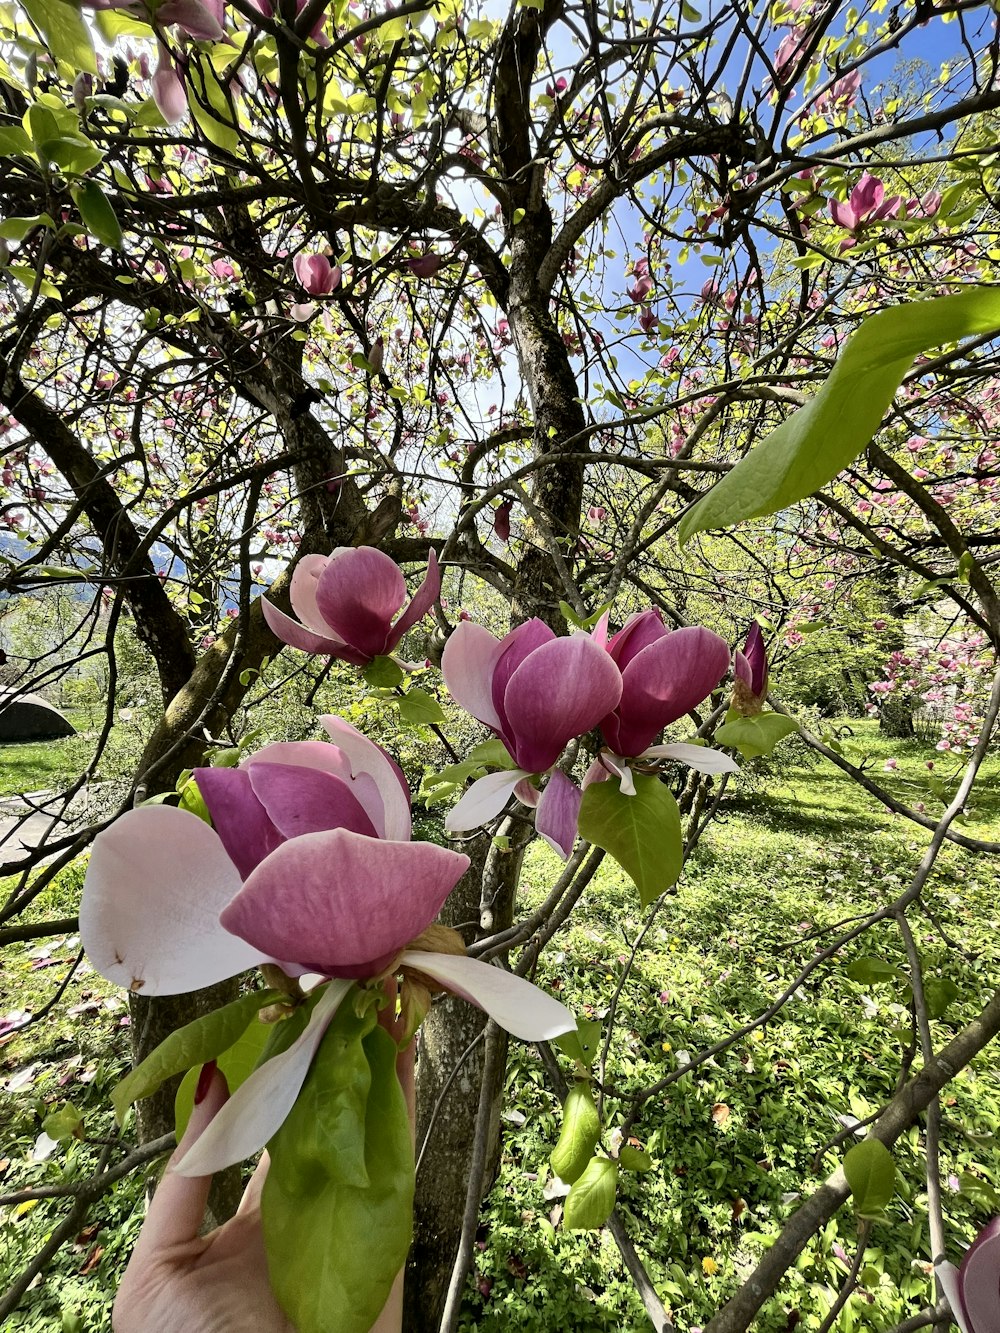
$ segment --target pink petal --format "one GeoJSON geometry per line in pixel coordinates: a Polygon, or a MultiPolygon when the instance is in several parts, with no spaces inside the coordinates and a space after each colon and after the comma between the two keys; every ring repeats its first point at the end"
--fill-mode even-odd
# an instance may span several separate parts
{"type": "Polygon", "coordinates": [[[219,20],[211,10],[199,0],[165,0],[156,7],[156,21],[163,26],[176,24],[196,40],[220,40],[224,35],[224,30],[219,20]]]}
{"type": "Polygon", "coordinates": [[[215,832],[243,880],[273,851],[284,841],[284,837],[273,824],[253,789],[248,770],[244,768],[209,767],[195,770],[194,777],[209,812],[215,832]]]}
{"type": "Polygon", "coordinates": [[[834,199],[829,199],[829,206],[832,219],[835,224],[849,231],[853,231],[857,224],[859,219],[851,205],[834,199]]]}
{"type": "Polygon", "coordinates": [[[385,651],[390,653],[409,630],[430,610],[440,593],[441,577],[435,552],[431,549],[428,554],[428,567],[424,580],[413,596],[406,610],[394,625],[389,636],[385,651]]]}
{"type": "Polygon", "coordinates": [[[607,644],[607,650],[621,671],[644,648],[661,639],[668,633],[657,610],[651,609],[630,617],[621,630],[611,637],[607,644]]]}
{"type": "MultiPolygon", "coordinates": [[[[387,835],[385,827],[385,807],[378,784],[369,772],[354,771],[347,755],[339,746],[325,742],[305,741],[301,742],[279,742],[265,747],[246,760],[241,767],[247,770],[259,764],[283,764],[317,770],[343,780],[375,829],[374,836],[398,836],[393,834],[387,835]]],[[[398,840],[406,840],[409,835],[409,802],[407,797],[405,804],[406,825],[398,840]]]]}
{"type": "Polygon", "coordinates": [[[240,888],[239,876],[216,833],[196,815],[163,804],[138,808],[125,814],[95,839],[85,880],[80,913],[80,935],[92,966],[113,983],[154,995],[175,994],[211,985],[270,959],[221,928],[218,915],[240,888]]]}
{"type": "Polygon", "coordinates": [[[356,794],[381,836],[390,841],[407,841],[411,834],[410,789],[400,768],[386,751],[337,715],[324,715],[318,719],[336,745],[348,758],[353,779],[359,784],[356,794]],[[369,798],[367,784],[362,778],[370,778],[376,787],[381,809],[376,808],[369,798]]]}
{"type": "Polygon", "coordinates": [[[859,220],[863,219],[881,204],[884,197],[884,186],[881,180],[864,171],[850,194],[850,203],[859,220]]]}
{"type": "Polygon", "coordinates": [[[528,656],[544,644],[554,641],[556,636],[549,626],[536,617],[523,623],[506,635],[501,644],[502,649],[494,669],[491,688],[493,704],[502,722],[502,732],[506,740],[511,736],[505,708],[506,689],[513,674],[528,656]]]}
{"type": "Polygon", "coordinates": [[[614,753],[632,757],[643,752],[662,728],[683,716],[703,700],[718,684],[729,668],[730,656],[728,647],[718,635],[699,627],[689,627],[671,632],[636,655],[624,670],[621,701],[613,717],[606,717],[601,723],[601,731],[614,753]]]}
{"type": "Polygon", "coordinates": [[[325,975],[368,977],[376,974],[433,920],[449,893],[469,865],[469,858],[429,843],[389,842],[340,829],[303,835],[282,845],[255,870],[221,916],[223,926],[277,958],[287,959],[325,975]]]}
{"type": "Polygon", "coordinates": [[[273,824],[286,839],[337,828],[342,828],[370,837],[378,836],[375,827],[346,782],[340,777],[302,766],[271,763],[257,763],[246,768],[254,793],[273,824]]]}
{"type": "Polygon", "coordinates": [[[187,97],[184,84],[174,65],[172,58],[167,48],[161,44],[159,62],[151,82],[153,98],[156,105],[167,124],[174,124],[185,116],[188,110],[187,97]]]}
{"type": "Polygon", "coordinates": [[[340,636],[334,635],[317,606],[317,592],[319,581],[331,561],[336,559],[348,548],[339,548],[327,557],[316,554],[306,555],[298,561],[293,572],[290,587],[290,599],[293,611],[304,626],[315,633],[333,637],[341,642],[340,636]]]}
{"type": "Polygon", "coordinates": [[[569,860],[577,835],[582,792],[560,769],[554,769],[542,794],[536,810],[535,821],[536,832],[565,860],[569,860]]]}
{"type": "Polygon", "coordinates": [[[740,772],[739,766],[730,756],[708,747],[682,743],[649,746],[639,758],[665,758],[674,760],[703,773],[711,774],[740,772]]]}
{"type": "Polygon", "coordinates": [[[371,546],[345,549],[330,561],[320,577],[316,590],[316,603],[322,618],[339,637],[356,649],[372,658],[386,652],[392,620],[406,598],[406,587],[402,572],[390,557],[371,546]]]}
{"type": "Polygon", "coordinates": [[[733,666],[733,673],[735,678],[743,682],[748,688],[752,688],[752,669],[745,655],[741,650],[737,649],[734,653],[733,666]]]}
{"type": "Polygon", "coordinates": [[[517,785],[528,776],[523,769],[513,769],[490,774],[478,780],[467,790],[445,818],[445,830],[451,833],[464,832],[480,827],[501,813],[506,806],[517,785]]]}
{"type": "Polygon", "coordinates": [[[939,1261],[935,1268],[936,1275],[950,1307],[955,1321],[962,1333],[975,1333],[974,1329],[966,1321],[960,1297],[960,1291],[959,1270],[952,1264],[945,1261],[939,1261]]]}
{"type": "Polygon", "coordinates": [[[426,974],[487,1012],[500,1026],[519,1039],[529,1041],[548,1040],[576,1028],[576,1020],[566,1007],[530,983],[499,968],[459,955],[427,953],[413,951],[403,954],[402,964],[426,974]]]}
{"type": "Polygon", "coordinates": [[[317,634],[305,628],[262,596],[261,607],[265,621],[274,634],[285,644],[309,653],[340,658],[356,665],[367,665],[368,657],[347,646],[338,639],[317,634]]]}
{"type": "Polygon", "coordinates": [[[599,782],[608,780],[610,776],[610,772],[599,757],[594,759],[588,768],[585,774],[581,785],[584,790],[590,785],[595,782],[599,782]]]}
{"type": "Polygon", "coordinates": [[[605,612],[600,618],[591,631],[591,638],[600,648],[607,648],[608,642],[609,612],[605,612]]]}
{"type": "Polygon", "coordinates": [[[448,638],[442,655],[441,668],[446,687],[457,703],[475,718],[498,733],[503,729],[500,718],[492,702],[492,677],[504,645],[485,629],[471,621],[461,621],[448,638]]]}
{"type": "Polygon", "coordinates": [[[504,697],[504,705],[510,729],[516,740],[515,758],[519,766],[532,773],[545,771],[554,764],[568,741],[587,732],[618,703],[622,690],[622,677],[614,661],[584,633],[547,642],[530,654],[512,675],[504,697]]]}
{"type": "Polygon", "coordinates": [[[974,1333],[1000,1333],[1000,1218],[994,1218],[979,1234],[964,1256],[959,1271],[960,1298],[965,1316],[974,1333]]]}
{"type": "Polygon", "coordinates": [[[191,1177],[208,1175],[241,1161],[260,1150],[280,1128],[295,1102],[320,1043],[352,983],[345,978],[330,982],[314,1009],[304,1030],[288,1048],[251,1073],[224,1105],[182,1160],[170,1169],[178,1174],[191,1177]]]}

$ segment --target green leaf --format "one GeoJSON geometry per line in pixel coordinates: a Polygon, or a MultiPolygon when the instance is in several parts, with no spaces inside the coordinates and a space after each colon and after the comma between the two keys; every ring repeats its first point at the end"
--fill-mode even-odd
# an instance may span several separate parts
{"type": "Polygon", "coordinates": [[[570,1088],[563,1106],[561,1133],[550,1157],[552,1169],[559,1178],[570,1184],[578,1180],[593,1157],[600,1135],[601,1122],[589,1083],[580,1081],[570,1088]]]}
{"type": "Polygon", "coordinates": [[[0,225],[0,237],[7,240],[20,241],[31,232],[40,227],[52,230],[56,227],[54,221],[47,212],[29,217],[12,217],[4,220],[0,225]]]}
{"type": "Polygon", "coordinates": [[[502,741],[496,738],[478,743],[469,753],[466,762],[473,763],[478,767],[509,770],[515,767],[514,762],[502,741]]]}
{"type": "Polygon", "coordinates": [[[99,164],[106,155],[83,136],[65,134],[36,143],[36,151],[40,161],[43,160],[58,167],[61,171],[71,176],[82,176],[99,164]]]}
{"type": "Polygon", "coordinates": [[[860,984],[869,986],[902,980],[906,981],[904,974],[896,967],[876,957],[861,957],[846,965],[844,971],[847,976],[860,984]]]}
{"type": "Polygon", "coordinates": [[[189,108],[193,119],[209,142],[234,156],[239,153],[240,139],[234,124],[233,109],[215,73],[206,63],[202,61],[196,75],[190,72],[187,84],[189,108]]]}
{"type": "Polygon", "coordinates": [[[262,1197],[262,1213],[269,1272],[278,1301],[299,1333],[369,1333],[406,1258],[411,1238],[414,1173],[409,1118],[395,1068],[397,1046],[384,1030],[377,1026],[363,1036],[360,1024],[374,1021],[373,1013],[358,1021],[349,999],[341,1005],[290,1115],[268,1145],[271,1162],[262,1197]],[[359,1099],[361,1064],[367,1065],[367,1096],[359,1099]],[[345,1176],[358,1179],[362,1168],[366,1184],[349,1183],[345,1176]]]}
{"type": "Polygon", "coordinates": [[[562,1034],[554,1039],[555,1044],[570,1058],[578,1061],[585,1066],[590,1066],[597,1054],[599,1048],[602,1028],[600,1021],[577,1018],[577,1030],[562,1034]]]}
{"type": "MultiPolygon", "coordinates": [[[[291,1020],[284,1020],[277,1023],[257,1022],[252,1021],[233,1046],[216,1057],[218,1069],[224,1074],[230,1093],[235,1092],[261,1062],[265,1050],[275,1030],[291,1020]]],[[[175,1132],[178,1140],[184,1132],[193,1108],[193,1102],[201,1067],[195,1066],[189,1070],[178,1087],[174,1105],[175,1132]]]]}
{"type": "Polygon", "coordinates": [[[0,156],[26,156],[32,153],[32,142],[25,130],[18,126],[1,126],[0,131],[0,156]]]}
{"type": "Polygon", "coordinates": [[[983,287],[886,309],[866,319],[849,340],[829,376],[817,393],[760,443],[706,494],[682,519],[677,532],[683,546],[696,532],[732,526],[742,520],[774,513],[819,490],[856,459],[872,440],[898,387],[917,355],[948,342],[1000,329],[1000,288],[983,287]]]}
{"type": "Polygon", "coordinates": [[[852,1147],[844,1157],[843,1169],[854,1198],[855,1210],[860,1217],[878,1219],[882,1214],[895,1193],[895,1168],[892,1155],[882,1142],[872,1137],[852,1147]]]}
{"type": "Polygon", "coordinates": [[[615,1205],[618,1172],[616,1163],[607,1158],[594,1157],[578,1180],[572,1186],[565,1202],[564,1225],[569,1230],[598,1229],[604,1225],[615,1205]]]}
{"type": "Polygon", "coordinates": [[[190,776],[179,788],[179,796],[178,807],[194,814],[204,822],[211,824],[211,819],[206,805],[194,778],[190,776]]]}
{"type": "Polygon", "coordinates": [[[398,702],[400,721],[406,725],[437,724],[446,720],[444,712],[436,699],[424,690],[415,687],[410,689],[398,702]]]}
{"type": "MultiPolygon", "coordinates": [[[[11,264],[6,266],[4,271],[12,276],[30,291],[34,291],[37,278],[36,269],[29,265],[11,264]]],[[[38,282],[38,291],[41,296],[52,299],[59,299],[60,295],[59,289],[49,280],[43,277],[38,282]]]]}
{"type": "Polygon", "coordinates": [[[175,1031],[113,1089],[111,1098],[119,1124],[123,1121],[127,1109],[135,1101],[151,1095],[165,1080],[216,1058],[234,1044],[237,1039],[254,1020],[259,1009],[279,998],[277,992],[266,990],[251,993],[175,1031]]]}
{"type": "Polygon", "coordinates": [[[618,1161],[622,1169],[641,1174],[654,1169],[654,1163],[648,1154],[642,1150],[627,1144],[620,1149],[618,1161]]]}
{"type": "Polygon", "coordinates": [[[715,739],[718,743],[737,749],[744,758],[770,756],[777,742],[798,729],[796,722],[787,716],[771,712],[763,712],[749,717],[736,717],[725,722],[715,733],[715,739]]]}
{"type": "Polygon", "coordinates": [[[80,1111],[71,1103],[67,1103],[58,1110],[48,1115],[43,1122],[43,1131],[54,1141],[61,1142],[78,1135],[78,1131],[83,1123],[83,1117],[80,1111]]]}
{"type": "Polygon", "coordinates": [[[959,1193],[994,1213],[1000,1212],[1000,1194],[992,1185],[971,1173],[965,1171],[961,1176],[959,1182],[959,1193]]]}
{"type": "Polygon", "coordinates": [[[655,776],[635,775],[635,796],[624,795],[615,779],[591,784],[584,793],[580,811],[579,830],[582,837],[605,850],[619,863],[636,885],[643,906],[647,906],[677,880],[682,868],[682,840],[680,816],[676,801],[666,786],[655,776]]]}
{"type": "Polygon", "coordinates": [[[96,181],[88,180],[72,191],[73,197],[81,218],[91,235],[107,247],[122,250],[122,229],[113,207],[101,188],[96,181]]]}
{"type": "Polygon", "coordinates": [[[377,656],[362,672],[363,679],[372,688],[393,688],[400,684],[405,678],[405,673],[391,657],[385,656],[377,656]]]}
{"type": "Polygon", "coordinates": [[[78,6],[65,0],[21,0],[24,9],[42,35],[49,50],[56,59],[63,61],[76,72],[80,71],[96,75],[98,70],[92,38],[88,27],[78,6]]]}
{"type": "Polygon", "coordinates": [[[940,1019],[954,1000],[960,995],[960,989],[954,982],[947,978],[925,977],[923,981],[923,989],[928,1014],[931,1019],[940,1019]]]}

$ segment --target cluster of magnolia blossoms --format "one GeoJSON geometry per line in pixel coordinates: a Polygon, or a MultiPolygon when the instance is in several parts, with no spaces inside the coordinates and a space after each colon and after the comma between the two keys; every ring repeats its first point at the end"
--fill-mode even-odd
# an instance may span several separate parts
{"type": "Polygon", "coordinates": [[[548,1039],[576,1027],[572,1015],[559,1003],[520,978],[466,957],[458,937],[429,926],[470,862],[466,856],[428,843],[411,841],[410,793],[403,774],[385,751],[338,717],[320,719],[332,741],[278,743],[266,747],[235,768],[203,768],[194,774],[212,821],[211,826],[193,813],[166,805],[141,807],[125,814],[95,840],[79,915],[82,941],[93,966],[110,980],[142,994],[163,995],[195,990],[255,967],[271,965],[298,984],[325,988],[303,1031],[285,1051],[264,1063],[240,1086],[176,1169],[190,1175],[208,1174],[257,1152],[276,1134],[293,1106],[328,1026],[353,984],[401,976],[405,1008],[409,986],[417,993],[417,1009],[431,986],[449,990],[478,1004],[511,1033],[526,1040],[548,1039]]]}
{"type": "Polygon", "coordinates": [[[634,794],[631,762],[671,759],[710,774],[737,770],[731,757],[696,744],[653,744],[659,733],[704,701],[730,669],[730,651],[724,640],[707,629],[691,627],[668,631],[655,610],[634,615],[619,632],[609,638],[606,614],[589,635],[579,632],[560,638],[540,619],[526,622],[500,640],[473,622],[461,622],[447,642],[442,659],[443,680],[455,701],[498,735],[515,766],[479,779],[463,796],[447,817],[446,827],[455,833],[478,827],[501,812],[513,795],[535,810],[535,829],[561,856],[569,857],[576,837],[583,791],[556,766],[567,745],[597,728],[605,744],[583,779],[583,786],[617,776],[624,794],[634,794]],[[535,783],[546,780],[540,793],[535,783]]]}

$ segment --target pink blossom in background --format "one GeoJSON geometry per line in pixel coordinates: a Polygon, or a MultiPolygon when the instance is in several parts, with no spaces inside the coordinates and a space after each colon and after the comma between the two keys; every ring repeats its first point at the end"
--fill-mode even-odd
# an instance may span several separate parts
{"type": "Polygon", "coordinates": [[[406,584],[401,570],[386,554],[372,547],[342,548],[328,557],[308,554],[299,561],[292,576],[290,600],[298,621],[286,615],[264,598],[261,605],[268,625],[281,641],[308,652],[332,656],[364,666],[378,656],[391,653],[405,635],[430,609],[439,594],[441,581],[434,550],[429,551],[427,575],[403,613],[396,618],[406,600],[406,584]]]}
{"type": "Polygon", "coordinates": [[[305,291],[314,296],[329,294],[339,286],[341,279],[341,270],[339,266],[332,266],[327,256],[321,253],[300,251],[293,259],[293,268],[296,277],[305,291]]]}

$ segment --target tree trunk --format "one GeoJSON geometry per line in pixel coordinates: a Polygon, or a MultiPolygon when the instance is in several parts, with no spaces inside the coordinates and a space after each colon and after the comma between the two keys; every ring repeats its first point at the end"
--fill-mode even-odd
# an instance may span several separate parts
{"type": "MultiPolygon", "coordinates": [[[[477,1122],[485,1049],[481,1038],[487,1022],[485,1013],[462,999],[446,997],[436,1002],[420,1030],[416,1071],[417,1107],[416,1141],[420,1164],[417,1174],[414,1213],[414,1241],[407,1266],[404,1323],[405,1333],[437,1333],[460,1237],[477,1122]]],[[[513,830],[511,851],[499,855],[485,834],[465,847],[473,863],[445,905],[439,920],[459,930],[468,945],[479,935],[503,929],[512,922],[514,900],[526,836],[513,830]]],[[[488,1190],[498,1171],[500,1114],[506,1062],[506,1033],[490,1098],[486,1182],[488,1190]]]]}

